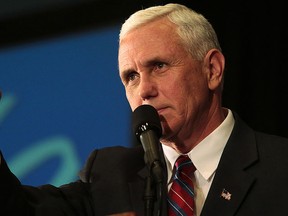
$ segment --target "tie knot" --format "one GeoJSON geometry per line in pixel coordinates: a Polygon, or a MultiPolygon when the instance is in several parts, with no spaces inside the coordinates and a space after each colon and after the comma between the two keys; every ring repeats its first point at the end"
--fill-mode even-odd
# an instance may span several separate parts
{"type": "Polygon", "coordinates": [[[176,172],[184,171],[186,173],[193,173],[195,170],[196,169],[189,157],[186,155],[180,155],[177,159],[175,163],[176,172]]]}

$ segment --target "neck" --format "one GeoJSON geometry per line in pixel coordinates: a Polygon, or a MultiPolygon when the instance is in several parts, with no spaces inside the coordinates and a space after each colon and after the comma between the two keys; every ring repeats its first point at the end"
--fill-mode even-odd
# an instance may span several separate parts
{"type": "Polygon", "coordinates": [[[226,117],[228,113],[228,110],[224,108],[220,107],[218,109],[214,109],[213,112],[212,112],[200,119],[199,124],[191,130],[191,133],[183,139],[183,137],[174,137],[173,139],[165,140],[161,140],[162,145],[163,144],[171,147],[181,154],[185,154],[189,152],[196,146],[211,133],[223,122],[226,117]]]}

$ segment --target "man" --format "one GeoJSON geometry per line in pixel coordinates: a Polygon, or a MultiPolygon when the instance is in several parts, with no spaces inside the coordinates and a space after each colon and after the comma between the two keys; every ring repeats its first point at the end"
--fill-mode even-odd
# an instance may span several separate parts
{"type": "MultiPolygon", "coordinates": [[[[195,215],[208,216],[237,216],[288,215],[287,201],[288,163],[288,139],[256,132],[246,125],[233,110],[222,107],[221,100],[222,96],[225,62],[217,37],[210,23],[201,15],[181,5],[173,4],[149,8],[136,12],[123,24],[120,34],[119,47],[119,68],[120,76],[126,91],[126,95],[132,111],[142,105],[152,105],[157,111],[161,120],[162,134],[160,139],[165,157],[167,172],[167,185],[160,211],[162,215],[167,215],[167,199],[172,183],[175,162],[180,155],[187,155],[192,161],[197,171],[188,174],[194,183],[195,204],[193,208],[195,215]]],[[[145,192],[145,184],[149,174],[143,158],[145,154],[141,145],[135,148],[113,147],[93,151],[89,157],[85,166],[80,173],[80,180],[57,188],[47,184],[38,188],[22,186],[15,176],[10,172],[2,155],[0,169],[1,209],[12,215],[119,215],[145,215],[143,196],[145,192]]]]}

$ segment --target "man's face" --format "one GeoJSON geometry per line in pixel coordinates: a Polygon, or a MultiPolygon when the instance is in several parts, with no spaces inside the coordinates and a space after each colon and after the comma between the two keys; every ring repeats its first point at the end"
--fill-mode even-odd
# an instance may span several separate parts
{"type": "Polygon", "coordinates": [[[202,71],[202,63],[193,59],[184,48],[180,41],[179,37],[176,33],[175,25],[170,22],[166,19],[161,19],[141,27],[128,33],[121,42],[119,48],[119,66],[120,76],[126,91],[126,96],[131,107],[132,111],[142,104],[148,104],[154,106],[157,110],[160,116],[164,139],[186,138],[187,132],[192,130],[196,127],[201,117],[201,113],[204,113],[207,108],[207,100],[209,93],[209,89],[207,86],[206,74],[202,71]]]}

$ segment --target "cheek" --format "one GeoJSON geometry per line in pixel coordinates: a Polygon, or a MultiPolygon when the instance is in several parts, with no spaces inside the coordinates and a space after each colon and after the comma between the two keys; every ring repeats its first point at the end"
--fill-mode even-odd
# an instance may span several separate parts
{"type": "Polygon", "coordinates": [[[165,82],[167,83],[171,83],[168,85],[164,85],[163,89],[162,87],[162,92],[165,92],[166,97],[171,99],[176,102],[180,100],[180,101],[184,99],[185,102],[187,95],[187,93],[188,89],[184,87],[183,81],[182,83],[174,82],[175,83],[169,82],[165,82]]]}
{"type": "Polygon", "coordinates": [[[132,92],[126,89],[126,97],[132,111],[134,111],[140,104],[136,101],[138,101],[137,97],[138,98],[136,95],[132,94],[132,92]]]}

